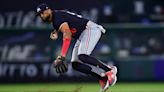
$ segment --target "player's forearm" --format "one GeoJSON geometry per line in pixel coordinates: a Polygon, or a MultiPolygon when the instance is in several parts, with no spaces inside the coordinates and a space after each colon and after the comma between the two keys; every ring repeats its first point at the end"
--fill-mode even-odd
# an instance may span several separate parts
{"type": "Polygon", "coordinates": [[[67,23],[63,23],[61,27],[61,31],[63,34],[63,43],[62,47],[61,56],[66,57],[66,55],[67,53],[71,42],[72,34],[69,27],[67,23]]]}
{"type": "Polygon", "coordinates": [[[71,39],[72,39],[70,31],[66,30],[68,31],[64,30],[66,31],[63,33],[63,43],[62,47],[61,56],[66,57],[70,44],[71,43],[71,39]]]}

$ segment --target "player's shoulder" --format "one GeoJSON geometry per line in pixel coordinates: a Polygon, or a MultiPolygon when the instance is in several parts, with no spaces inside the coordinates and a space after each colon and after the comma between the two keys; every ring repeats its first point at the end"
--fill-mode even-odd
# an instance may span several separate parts
{"type": "Polygon", "coordinates": [[[66,10],[55,10],[55,13],[64,14],[73,15],[77,14],[76,13],[66,10]]]}
{"type": "Polygon", "coordinates": [[[54,10],[54,13],[60,14],[67,13],[67,11],[65,10],[54,10]]]}
{"type": "Polygon", "coordinates": [[[55,16],[66,16],[67,14],[66,10],[54,10],[53,12],[55,16]]]}

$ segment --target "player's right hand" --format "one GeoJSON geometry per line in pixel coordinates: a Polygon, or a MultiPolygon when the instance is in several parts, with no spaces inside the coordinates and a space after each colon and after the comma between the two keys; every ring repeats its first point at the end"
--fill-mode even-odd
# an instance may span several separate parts
{"type": "Polygon", "coordinates": [[[67,62],[65,61],[65,57],[59,56],[58,56],[54,62],[54,67],[57,73],[63,73],[67,72],[68,68],[67,62]]]}
{"type": "Polygon", "coordinates": [[[57,32],[53,32],[55,31],[51,32],[50,37],[53,41],[54,40],[58,39],[58,35],[57,32]]]}

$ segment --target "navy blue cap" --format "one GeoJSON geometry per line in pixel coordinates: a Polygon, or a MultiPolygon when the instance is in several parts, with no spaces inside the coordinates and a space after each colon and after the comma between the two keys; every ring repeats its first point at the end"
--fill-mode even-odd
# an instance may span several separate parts
{"type": "Polygon", "coordinates": [[[46,4],[41,4],[37,6],[36,11],[37,15],[38,15],[44,11],[45,10],[50,9],[48,5],[46,4]]]}

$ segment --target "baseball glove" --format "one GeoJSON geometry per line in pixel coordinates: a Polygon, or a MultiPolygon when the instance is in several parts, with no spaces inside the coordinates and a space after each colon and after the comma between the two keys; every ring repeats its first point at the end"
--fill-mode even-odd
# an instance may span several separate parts
{"type": "Polygon", "coordinates": [[[65,61],[65,57],[59,56],[58,56],[54,62],[54,67],[57,73],[63,73],[67,72],[68,68],[67,62],[65,61]]]}

